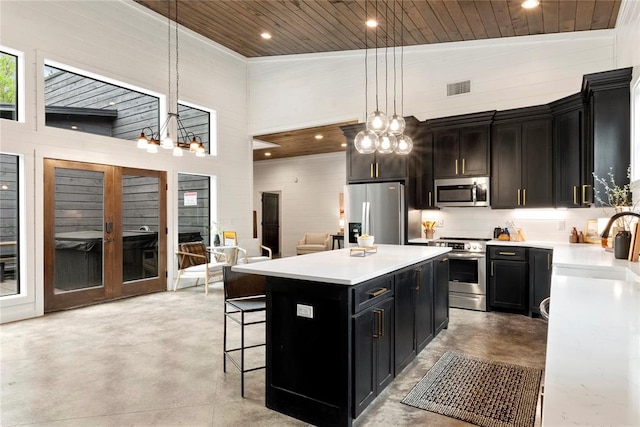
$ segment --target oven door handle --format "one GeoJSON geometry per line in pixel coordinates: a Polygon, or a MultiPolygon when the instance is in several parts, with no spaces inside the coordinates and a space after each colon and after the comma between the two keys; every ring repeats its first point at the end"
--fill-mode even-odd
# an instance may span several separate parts
{"type": "Polygon", "coordinates": [[[484,254],[470,253],[454,253],[450,252],[447,256],[450,258],[467,259],[482,259],[486,257],[484,254]]]}

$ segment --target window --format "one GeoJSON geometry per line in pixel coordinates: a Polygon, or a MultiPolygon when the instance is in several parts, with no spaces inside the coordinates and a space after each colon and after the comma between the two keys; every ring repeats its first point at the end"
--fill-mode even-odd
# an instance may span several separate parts
{"type": "Polygon", "coordinates": [[[212,198],[211,187],[212,178],[208,176],[178,173],[178,243],[203,240],[206,246],[211,246],[211,226],[212,198]]]}
{"type": "Polygon", "coordinates": [[[19,294],[20,290],[19,233],[20,205],[19,194],[19,156],[1,153],[0,158],[0,297],[19,294]]]}
{"type": "Polygon", "coordinates": [[[45,120],[47,126],[69,129],[95,134],[130,140],[135,140],[139,137],[141,129],[147,126],[159,128],[160,106],[159,97],[150,95],[134,89],[96,78],[67,70],[51,64],[45,64],[44,72],[45,120]]]}
{"type": "Polygon", "coordinates": [[[0,50],[0,118],[17,121],[19,116],[18,111],[18,55],[11,54],[4,51],[0,50]]]}
{"type": "Polygon", "coordinates": [[[186,131],[200,137],[207,153],[216,155],[215,132],[211,129],[215,129],[216,115],[215,111],[205,109],[201,107],[197,107],[193,105],[188,105],[184,103],[178,103],[178,113],[181,121],[186,131]]]}

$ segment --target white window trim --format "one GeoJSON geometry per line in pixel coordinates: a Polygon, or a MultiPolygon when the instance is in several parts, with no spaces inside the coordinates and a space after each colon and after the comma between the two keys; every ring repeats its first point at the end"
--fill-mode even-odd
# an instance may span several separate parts
{"type": "Polygon", "coordinates": [[[17,57],[16,71],[16,77],[18,81],[16,98],[17,102],[17,121],[21,123],[25,123],[25,106],[26,102],[25,95],[25,70],[24,53],[15,49],[10,48],[0,44],[0,51],[17,57]]]}
{"type": "Polygon", "coordinates": [[[186,101],[178,100],[178,104],[203,111],[209,113],[209,155],[213,156],[217,156],[217,114],[216,110],[205,107],[192,103],[186,101]]]}

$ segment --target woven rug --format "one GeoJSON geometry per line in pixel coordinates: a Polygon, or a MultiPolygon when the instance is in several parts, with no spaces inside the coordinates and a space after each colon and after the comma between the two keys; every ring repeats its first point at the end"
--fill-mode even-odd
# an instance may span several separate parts
{"type": "Polygon", "coordinates": [[[532,427],[534,423],[542,370],[538,369],[489,361],[479,358],[447,351],[402,401],[402,403],[485,427],[532,427]]]}

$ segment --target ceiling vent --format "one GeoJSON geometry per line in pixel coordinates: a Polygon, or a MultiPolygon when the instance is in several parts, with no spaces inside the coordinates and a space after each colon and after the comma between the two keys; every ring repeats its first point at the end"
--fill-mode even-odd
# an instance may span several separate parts
{"type": "Polygon", "coordinates": [[[448,84],[447,87],[447,96],[460,95],[458,94],[470,93],[470,80],[459,82],[448,84]]]}

